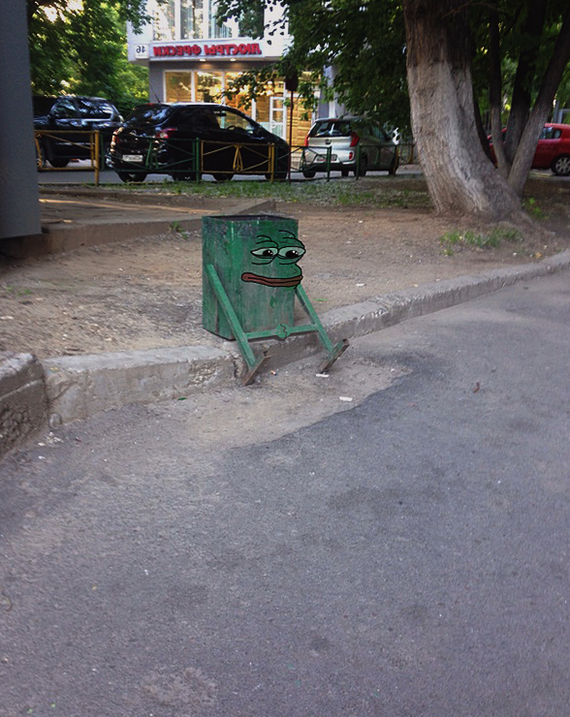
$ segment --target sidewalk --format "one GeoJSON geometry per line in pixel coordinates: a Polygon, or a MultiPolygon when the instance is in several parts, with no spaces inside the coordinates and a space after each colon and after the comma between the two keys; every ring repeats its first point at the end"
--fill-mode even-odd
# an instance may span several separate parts
{"type": "MultiPolygon", "coordinates": [[[[99,412],[133,403],[146,403],[183,397],[193,393],[230,385],[244,372],[245,364],[235,343],[222,340],[202,330],[195,333],[198,338],[193,345],[39,359],[31,354],[0,353],[0,456],[22,444],[39,431],[75,420],[87,418],[99,412]]],[[[71,197],[58,190],[42,193],[42,221],[46,230],[43,236],[30,241],[24,249],[24,255],[55,252],[74,247],[164,232],[176,221],[186,229],[199,227],[203,215],[214,213],[256,213],[272,210],[273,202],[228,201],[221,208],[219,201],[201,200],[189,205],[188,197],[164,199],[148,204],[148,198],[130,197],[128,202],[112,196],[96,197],[88,189],[82,197],[76,189],[71,197]]],[[[393,292],[321,313],[321,319],[333,343],[370,333],[413,317],[439,310],[521,281],[570,268],[570,250],[535,263],[495,268],[483,273],[456,277],[393,292]]],[[[315,333],[290,337],[284,341],[266,340],[251,345],[258,356],[265,349],[271,356],[271,369],[313,355],[317,366],[324,351],[315,333]]]]}
{"type": "MultiPolygon", "coordinates": [[[[125,193],[108,191],[102,199],[100,191],[74,187],[70,191],[61,186],[41,187],[40,194],[42,235],[5,241],[2,249],[15,258],[24,258],[58,253],[71,250],[81,246],[93,246],[145,236],[167,233],[173,225],[188,230],[200,227],[201,218],[206,215],[219,212],[221,208],[218,201],[196,196],[191,200],[187,197],[163,197],[158,194],[149,204],[148,199],[133,192],[125,201],[125,193]],[[110,226],[114,230],[109,233],[110,226]]],[[[238,214],[247,211],[270,211],[274,205],[273,200],[256,202],[227,199],[223,210],[238,214]]]]}

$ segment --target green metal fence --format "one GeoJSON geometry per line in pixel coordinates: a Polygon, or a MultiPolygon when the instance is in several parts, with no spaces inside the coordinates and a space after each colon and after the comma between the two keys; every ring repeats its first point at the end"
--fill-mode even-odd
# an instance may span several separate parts
{"type": "MultiPolygon", "coordinates": [[[[145,154],[123,155],[121,168],[112,169],[127,181],[141,182],[151,173],[167,174],[180,181],[200,181],[203,174],[211,174],[218,180],[230,179],[234,174],[247,175],[264,175],[270,181],[302,174],[306,177],[323,176],[329,181],[335,158],[331,147],[318,150],[304,146],[292,146],[289,159],[279,154],[277,145],[242,142],[229,143],[205,140],[182,140],[171,138],[155,138],[149,142],[145,154]],[[168,161],[164,161],[160,155],[168,156],[168,161]]],[[[95,184],[99,184],[99,172],[106,168],[105,146],[100,132],[83,130],[35,131],[36,156],[39,171],[66,171],[93,170],[95,174],[95,184]],[[48,166],[49,156],[49,144],[52,140],[70,147],[69,155],[73,155],[73,147],[77,147],[77,154],[84,154],[87,148],[89,166],[48,166]]],[[[410,164],[415,162],[415,150],[413,142],[399,145],[400,164],[410,164]]],[[[351,171],[357,180],[362,174],[362,156],[369,148],[361,143],[356,146],[355,166],[351,171]]],[[[348,175],[348,169],[342,173],[348,175]]]]}

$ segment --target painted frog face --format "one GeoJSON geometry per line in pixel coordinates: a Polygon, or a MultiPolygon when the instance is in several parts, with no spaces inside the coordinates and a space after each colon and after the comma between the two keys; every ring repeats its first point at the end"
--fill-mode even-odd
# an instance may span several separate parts
{"type": "Polygon", "coordinates": [[[254,246],[250,251],[250,260],[252,271],[246,271],[241,276],[242,281],[257,283],[272,287],[295,287],[302,281],[302,272],[297,263],[306,251],[302,242],[289,229],[277,229],[270,234],[260,234],[256,236],[254,246]]]}

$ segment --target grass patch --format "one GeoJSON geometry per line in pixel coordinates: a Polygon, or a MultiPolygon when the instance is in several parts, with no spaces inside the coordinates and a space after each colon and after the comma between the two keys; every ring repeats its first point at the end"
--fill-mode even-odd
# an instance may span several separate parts
{"type": "Polygon", "coordinates": [[[448,232],[440,237],[440,242],[446,255],[451,256],[454,248],[463,248],[488,249],[497,248],[505,242],[512,243],[522,241],[522,236],[519,230],[512,228],[500,227],[496,227],[489,233],[478,233],[470,230],[462,231],[456,230],[448,232]]]}
{"type": "Polygon", "coordinates": [[[350,181],[317,179],[313,181],[272,182],[243,180],[219,183],[211,182],[175,182],[167,180],[161,183],[119,184],[98,185],[101,191],[122,189],[124,192],[161,194],[191,197],[253,199],[274,199],[279,202],[290,203],[307,203],[328,206],[340,206],[353,207],[364,206],[380,208],[394,207],[403,208],[431,208],[431,201],[424,183],[415,181],[413,187],[408,187],[396,177],[377,177],[369,179],[362,179],[350,181]]]}

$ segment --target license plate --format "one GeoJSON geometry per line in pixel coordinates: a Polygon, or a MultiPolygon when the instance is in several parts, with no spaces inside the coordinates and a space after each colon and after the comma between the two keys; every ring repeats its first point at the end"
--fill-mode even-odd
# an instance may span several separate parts
{"type": "Polygon", "coordinates": [[[142,155],[134,154],[130,154],[126,155],[123,155],[122,160],[126,162],[135,163],[142,163],[143,161],[143,157],[142,155]]]}
{"type": "MultiPolygon", "coordinates": [[[[314,159],[314,163],[326,163],[327,159],[327,155],[316,155],[314,159]]],[[[333,154],[332,154],[330,158],[331,162],[336,162],[337,160],[337,155],[333,154]]]]}

